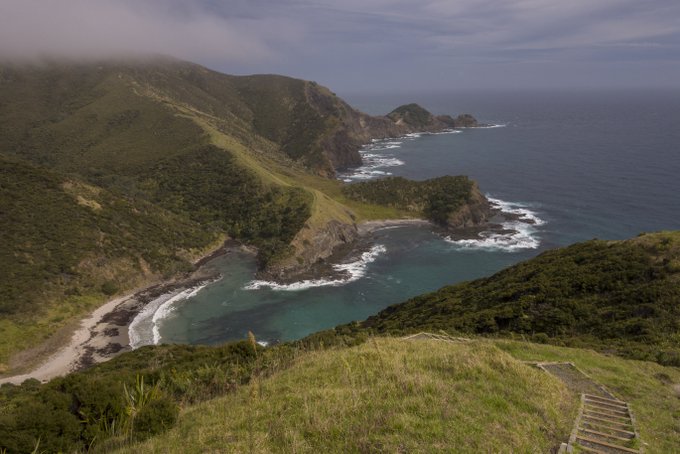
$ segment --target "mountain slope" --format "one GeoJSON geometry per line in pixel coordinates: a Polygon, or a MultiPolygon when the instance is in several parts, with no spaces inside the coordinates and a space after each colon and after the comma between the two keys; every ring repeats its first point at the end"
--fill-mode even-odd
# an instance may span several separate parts
{"type": "Polygon", "coordinates": [[[395,333],[429,330],[496,335],[518,334],[532,336],[536,340],[594,347],[636,358],[655,360],[663,364],[680,365],[680,232],[663,232],[643,235],[626,241],[607,241],[595,240],[543,253],[537,257],[504,270],[490,277],[447,287],[390,307],[364,321],[362,326],[378,333],[395,333]]]}

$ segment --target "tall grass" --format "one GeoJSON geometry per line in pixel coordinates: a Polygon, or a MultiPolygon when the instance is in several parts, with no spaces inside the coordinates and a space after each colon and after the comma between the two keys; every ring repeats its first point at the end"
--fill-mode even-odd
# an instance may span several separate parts
{"type": "Polygon", "coordinates": [[[577,400],[559,381],[527,366],[489,344],[460,345],[433,341],[405,341],[393,339],[376,339],[358,347],[308,353],[297,359],[292,367],[270,377],[252,381],[248,387],[230,395],[188,409],[181,415],[178,425],[167,433],[141,444],[126,448],[123,452],[337,452],[429,452],[446,450],[454,452],[547,452],[568,436],[577,400]]]}

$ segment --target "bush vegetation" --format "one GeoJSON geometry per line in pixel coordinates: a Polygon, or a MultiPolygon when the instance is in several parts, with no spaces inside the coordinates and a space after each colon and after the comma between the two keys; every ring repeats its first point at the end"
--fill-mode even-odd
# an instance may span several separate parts
{"type": "Polygon", "coordinates": [[[140,174],[140,189],[152,202],[175,213],[182,215],[216,231],[225,231],[231,236],[258,246],[260,262],[263,266],[278,255],[285,254],[288,245],[310,216],[311,194],[301,188],[280,186],[265,186],[251,171],[240,166],[232,156],[223,150],[207,145],[199,150],[160,161],[150,169],[140,174]]]}
{"type": "Polygon", "coordinates": [[[594,240],[546,252],[537,257],[504,270],[490,277],[446,287],[387,308],[364,322],[362,326],[375,333],[404,333],[423,330],[444,330],[448,332],[501,336],[523,334],[538,341],[601,349],[633,358],[657,361],[662,364],[680,366],[680,287],[680,232],[667,232],[646,235],[628,241],[610,241],[594,240]]]}
{"type": "Polygon", "coordinates": [[[356,183],[343,187],[343,194],[353,200],[391,207],[421,215],[440,225],[445,225],[450,215],[467,203],[472,195],[473,182],[467,176],[446,176],[422,181],[409,180],[402,177],[388,177],[370,181],[356,183]]]}
{"type": "Polygon", "coordinates": [[[249,381],[253,375],[284,367],[292,353],[290,346],[267,350],[244,341],[218,347],[174,346],[145,347],[85,371],[54,379],[45,386],[34,380],[27,380],[22,386],[6,385],[0,386],[0,450],[5,449],[9,453],[31,452],[39,439],[40,449],[50,452],[70,452],[84,450],[93,445],[105,446],[131,440],[139,440],[172,427],[177,417],[179,405],[194,403],[224,394],[249,381]]]}
{"type": "Polygon", "coordinates": [[[169,275],[189,268],[190,264],[181,253],[205,247],[217,238],[215,232],[200,224],[143,201],[124,198],[59,175],[53,172],[0,155],[0,242],[0,316],[5,317],[40,312],[43,302],[76,295],[95,293],[108,296],[115,294],[120,284],[129,285],[125,274],[144,274],[141,263],[159,275],[169,275]],[[106,277],[105,268],[114,273],[116,266],[125,266],[113,280],[106,277]]]}

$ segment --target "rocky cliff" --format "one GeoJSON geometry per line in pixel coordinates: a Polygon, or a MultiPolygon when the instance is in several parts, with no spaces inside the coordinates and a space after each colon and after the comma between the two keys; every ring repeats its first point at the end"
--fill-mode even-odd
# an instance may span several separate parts
{"type": "Polygon", "coordinates": [[[492,210],[491,205],[487,198],[482,194],[476,182],[473,182],[469,197],[467,203],[463,205],[457,210],[449,215],[447,222],[447,227],[453,229],[476,227],[481,226],[488,222],[492,215],[492,210]]]}

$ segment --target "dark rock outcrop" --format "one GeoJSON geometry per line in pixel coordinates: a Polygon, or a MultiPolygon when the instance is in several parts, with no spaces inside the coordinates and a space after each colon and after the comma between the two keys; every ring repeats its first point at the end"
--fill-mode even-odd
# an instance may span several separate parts
{"type": "Polygon", "coordinates": [[[285,281],[298,279],[302,274],[306,273],[316,264],[328,258],[341,247],[352,245],[358,238],[357,224],[331,220],[321,226],[315,227],[307,226],[300,232],[291,245],[296,250],[289,260],[278,262],[261,272],[260,276],[266,279],[284,280],[285,281]]]}
{"type": "Polygon", "coordinates": [[[457,229],[484,226],[493,215],[493,211],[490,203],[486,197],[480,191],[477,184],[473,184],[468,202],[448,217],[447,227],[451,229],[457,229]]]}
{"type": "Polygon", "coordinates": [[[478,122],[472,115],[468,114],[461,114],[454,119],[453,126],[455,128],[466,128],[477,127],[482,126],[478,122]]]}

